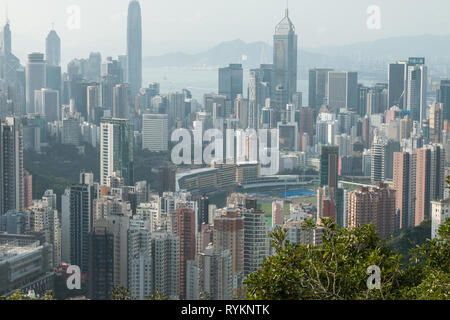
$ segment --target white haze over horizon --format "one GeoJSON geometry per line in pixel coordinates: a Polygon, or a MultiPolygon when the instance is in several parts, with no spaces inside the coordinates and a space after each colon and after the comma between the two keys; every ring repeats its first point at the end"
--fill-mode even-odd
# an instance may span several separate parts
{"type": "MultiPolygon", "coordinates": [[[[140,0],[143,22],[143,57],[178,51],[193,53],[208,49],[221,42],[238,39],[248,42],[262,41],[271,44],[275,25],[282,19],[286,5],[286,0],[140,0]]],[[[290,16],[296,28],[301,48],[312,48],[333,45],[342,45],[398,36],[410,36],[427,34],[444,35],[450,34],[449,12],[450,2],[442,0],[430,0],[425,3],[419,0],[289,0],[290,16]],[[366,27],[368,17],[367,8],[372,5],[379,6],[381,14],[381,30],[371,30],[366,27]]],[[[0,23],[4,25],[7,7],[13,35],[13,51],[24,63],[27,54],[31,52],[45,52],[45,38],[53,24],[62,41],[62,60],[63,66],[73,58],[87,58],[90,52],[101,52],[103,57],[126,54],[126,25],[128,0],[0,0],[0,23]],[[68,15],[66,11],[72,4],[81,8],[81,29],[71,31],[67,26],[68,15]]]]}

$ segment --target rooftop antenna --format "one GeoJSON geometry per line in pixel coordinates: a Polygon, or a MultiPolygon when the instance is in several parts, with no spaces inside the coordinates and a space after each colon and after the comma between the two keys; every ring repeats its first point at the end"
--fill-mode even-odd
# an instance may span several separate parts
{"type": "Polygon", "coordinates": [[[285,10],[286,14],[286,17],[290,16],[289,15],[289,0],[286,0],[286,12],[285,10]]]}
{"type": "Polygon", "coordinates": [[[55,30],[55,24],[53,21],[51,25],[52,30],[55,30]]]}

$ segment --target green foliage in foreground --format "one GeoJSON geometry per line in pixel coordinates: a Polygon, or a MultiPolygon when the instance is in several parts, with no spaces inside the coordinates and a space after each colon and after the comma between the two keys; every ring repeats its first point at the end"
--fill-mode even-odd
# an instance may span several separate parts
{"type": "Polygon", "coordinates": [[[402,263],[406,265],[411,257],[412,250],[426,243],[427,239],[431,239],[431,219],[427,219],[418,226],[409,228],[402,230],[387,240],[388,247],[393,248],[395,252],[402,254],[402,263]]]}
{"type": "MultiPolygon", "coordinates": [[[[352,229],[339,229],[337,225],[330,220],[324,221],[325,229],[322,246],[292,244],[288,241],[286,231],[280,228],[272,233],[272,245],[276,251],[275,255],[264,260],[261,270],[249,276],[245,283],[247,288],[247,298],[251,300],[353,300],[372,299],[376,300],[395,299],[450,299],[450,218],[441,226],[438,239],[430,240],[420,247],[411,251],[411,259],[408,265],[402,265],[402,255],[394,252],[379,238],[374,225],[367,225],[352,229]],[[367,267],[377,265],[381,270],[381,289],[369,290],[367,284],[367,267]]],[[[312,222],[308,221],[305,228],[315,228],[312,222]]]]}
{"type": "Polygon", "coordinates": [[[8,300],[12,301],[17,300],[54,300],[53,294],[52,291],[47,291],[43,297],[37,298],[31,298],[20,290],[16,290],[12,295],[7,298],[2,296],[1,295],[0,300],[8,300]]]}

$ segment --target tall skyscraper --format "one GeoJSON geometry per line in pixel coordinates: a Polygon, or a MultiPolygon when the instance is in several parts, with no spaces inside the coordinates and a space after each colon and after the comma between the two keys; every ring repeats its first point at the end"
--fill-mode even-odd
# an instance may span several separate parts
{"type": "Polygon", "coordinates": [[[126,84],[118,84],[114,87],[113,92],[113,111],[112,113],[114,118],[126,119],[130,119],[130,108],[128,96],[128,88],[126,84]]]}
{"type": "Polygon", "coordinates": [[[36,113],[34,102],[34,94],[35,90],[40,90],[46,87],[46,64],[44,58],[44,54],[40,53],[33,53],[28,55],[28,60],[26,68],[26,97],[27,113],[32,114],[36,113]]]}
{"type": "Polygon", "coordinates": [[[12,38],[9,20],[7,19],[6,23],[2,29],[0,33],[0,47],[1,45],[0,54],[0,77],[5,79],[9,83],[12,85],[18,78],[17,70],[21,68],[20,61],[12,52],[12,38]]]}
{"type": "Polygon", "coordinates": [[[59,114],[60,110],[59,93],[58,91],[46,88],[42,88],[41,90],[36,90],[34,95],[35,103],[35,109],[37,114],[45,115],[47,122],[52,122],[60,120],[59,114]]]}
{"type": "Polygon", "coordinates": [[[243,91],[243,71],[242,64],[231,64],[227,67],[223,68],[219,68],[219,86],[218,91],[220,95],[226,96],[227,100],[233,101],[237,98],[239,94],[242,95],[243,91]]]}
{"type": "Polygon", "coordinates": [[[135,0],[133,0],[129,3],[128,12],[127,39],[127,59],[128,63],[127,72],[127,81],[130,85],[130,90],[133,97],[138,94],[139,91],[142,86],[142,31],[141,10],[139,2],[135,0]]]}
{"type": "Polygon", "coordinates": [[[443,103],[443,119],[449,121],[450,121],[450,80],[441,80],[438,96],[438,102],[443,103]]]}
{"type": "Polygon", "coordinates": [[[125,185],[134,185],[134,135],[133,126],[126,119],[117,119],[113,118],[107,119],[105,118],[101,120],[100,146],[101,150],[100,155],[100,184],[103,186],[107,185],[108,177],[112,176],[114,172],[119,171],[121,176],[124,180],[125,185]]]}
{"type": "Polygon", "coordinates": [[[274,44],[273,65],[274,77],[272,85],[274,96],[274,105],[276,110],[280,111],[285,109],[287,103],[291,103],[292,101],[293,94],[297,92],[297,82],[298,58],[297,54],[298,42],[298,38],[295,32],[295,27],[289,17],[289,12],[286,8],[285,16],[276,27],[273,40],[274,44]]]}
{"type": "Polygon", "coordinates": [[[86,120],[93,123],[99,123],[100,118],[98,120],[96,116],[96,112],[101,105],[101,91],[100,86],[97,85],[87,86],[87,114],[88,118],[86,120]]]}
{"type": "Polygon", "coordinates": [[[23,128],[21,119],[17,118],[9,117],[0,124],[0,182],[0,215],[5,214],[8,210],[21,211],[24,207],[24,194],[23,177],[24,173],[23,164],[23,128]]]}
{"type": "Polygon", "coordinates": [[[51,66],[60,66],[61,60],[61,43],[60,39],[55,30],[51,30],[48,35],[46,39],[46,54],[47,64],[51,66]]]}
{"type": "Polygon", "coordinates": [[[426,116],[427,101],[426,103],[427,91],[427,85],[428,79],[427,68],[425,65],[425,58],[409,58],[407,69],[407,90],[406,109],[411,112],[411,117],[413,121],[419,121],[422,126],[426,116]]]}
{"type": "Polygon", "coordinates": [[[405,106],[406,94],[406,86],[405,88],[407,76],[407,62],[402,61],[398,62],[389,64],[388,73],[388,108],[389,108],[397,104],[402,110],[405,106]]]}
{"type": "Polygon", "coordinates": [[[101,80],[101,72],[102,58],[101,53],[97,52],[91,52],[89,56],[88,63],[88,68],[87,73],[86,75],[89,81],[93,81],[98,82],[101,80]]]}
{"type": "Polygon", "coordinates": [[[328,77],[328,85],[327,100],[329,108],[334,112],[335,112],[342,108],[346,108],[352,111],[357,111],[358,103],[358,74],[355,72],[346,72],[330,71],[328,77]]]}
{"type": "Polygon", "coordinates": [[[10,27],[9,20],[7,20],[6,23],[1,32],[0,44],[1,46],[1,52],[5,55],[10,54],[12,51],[12,39],[10,27]]]}
{"type": "Polygon", "coordinates": [[[322,105],[327,104],[327,100],[328,76],[329,72],[334,71],[333,69],[317,68],[309,70],[309,101],[308,106],[314,110],[317,115],[322,105]]]}
{"type": "Polygon", "coordinates": [[[338,168],[339,150],[339,146],[322,146],[320,156],[320,188],[327,186],[331,188],[337,189],[338,177],[338,168]]]}

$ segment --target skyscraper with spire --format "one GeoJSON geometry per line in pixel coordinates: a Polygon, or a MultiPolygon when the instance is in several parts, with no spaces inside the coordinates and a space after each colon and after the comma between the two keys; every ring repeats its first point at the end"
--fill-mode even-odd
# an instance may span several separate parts
{"type": "Polygon", "coordinates": [[[273,67],[274,71],[273,94],[273,104],[276,110],[280,111],[285,109],[287,103],[293,102],[292,101],[293,94],[297,92],[297,54],[298,38],[295,32],[295,27],[289,17],[289,11],[287,7],[285,14],[285,16],[277,26],[275,30],[274,41],[273,67]]]}
{"type": "Polygon", "coordinates": [[[12,52],[12,38],[9,19],[6,16],[6,23],[0,31],[0,78],[5,79],[8,83],[12,85],[17,79],[17,69],[20,68],[20,61],[12,52]]]}
{"type": "Polygon", "coordinates": [[[49,33],[46,39],[46,55],[47,65],[52,66],[60,66],[61,56],[61,42],[59,37],[54,29],[52,27],[52,29],[49,33]]]}
{"type": "Polygon", "coordinates": [[[130,85],[130,92],[133,97],[137,94],[142,86],[142,31],[141,10],[139,2],[135,0],[133,0],[129,3],[128,12],[127,39],[127,58],[128,62],[127,75],[127,81],[130,85]]]}

